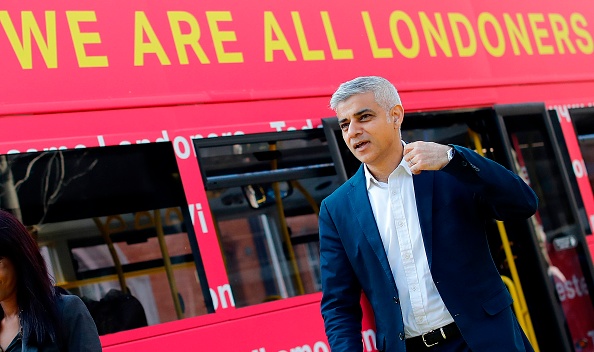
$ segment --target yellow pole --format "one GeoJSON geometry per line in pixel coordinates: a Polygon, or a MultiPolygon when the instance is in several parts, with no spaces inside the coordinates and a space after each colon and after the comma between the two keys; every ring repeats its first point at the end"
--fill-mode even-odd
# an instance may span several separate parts
{"type": "Polygon", "coordinates": [[[523,317],[524,324],[522,326],[535,351],[539,352],[539,349],[527,305],[515,263],[515,262],[507,234],[503,222],[497,220],[497,225],[500,233],[504,250],[506,256],[515,290],[517,294],[519,311],[515,311],[518,318],[523,317]]]}
{"type": "Polygon", "coordinates": [[[154,210],[154,223],[157,234],[157,236],[163,259],[165,270],[167,276],[176,314],[178,319],[182,319],[183,315],[176,285],[176,283],[170,258],[165,240],[165,237],[162,225],[160,210],[154,210]]]}
{"type": "MultiPolygon", "coordinates": [[[[103,238],[107,245],[115,267],[118,279],[122,292],[128,293],[128,289],[125,280],[125,278],[121,262],[115,248],[110,236],[109,222],[110,222],[112,218],[108,217],[105,224],[102,224],[99,218],[94,217],[93,220],[100,231],[103,238]]],[[[124,222],[120,219],[120,223],[124,226],[124,222]]]]}
{"type": "Polygon", "coordinates": [[[298,189],[306,199],[312,208],[316,217],[319,213],[319,208],[315,200],[311,195],[303,186],[298,180],[294,180],[290,182],[294,187],[298,189]]]}
{"type": "MultiPolygon", "coordinates": [[[[512,280],[502,275],[502,279],[507,286],[514,301],[514,310],[519,323],[523,329],[536,352],[540,352],[538,345],[525,298],[521,285],[515,262],[505,227],[502,221],[496,221],[500,235],[506,258],[512,278],[512,280]]],[[[469,129],[469,134],[473,140],[476,151],[479,155],[484,156],[482,145],[479,135],[475,132],[469,129]]]]}
{"type": "MultiPolygon", "coordinates": [[[[294,274],[294,278],[298,293],[301,295],[305,293],[304,287],[299,273],[299,269],[289,233],[283,206],[278,182],[273,182],[272,186],[274,190],[276,207],[279,215],[280,229],[282,233],[284,241],[285,241],[289,258],[294,274]]],[[[277,158],[271,161],[272,165],[271,166],[274,171],[278,168],[278,163],[277,158]]],[[[269,144],[269,150],[273,151],[277,149],[276,144],[269,144]]]]}

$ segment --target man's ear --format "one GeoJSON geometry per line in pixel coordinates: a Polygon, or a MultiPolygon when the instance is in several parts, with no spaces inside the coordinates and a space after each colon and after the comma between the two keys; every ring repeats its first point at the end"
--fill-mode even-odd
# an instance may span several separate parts
{"type": "Polygon", "coordinates": [[[402,105],[395,105],[390,111],[390,113],[393,119],[394,126],[399,129],[403,121],[404,115],[404,111],[402,105]]]}

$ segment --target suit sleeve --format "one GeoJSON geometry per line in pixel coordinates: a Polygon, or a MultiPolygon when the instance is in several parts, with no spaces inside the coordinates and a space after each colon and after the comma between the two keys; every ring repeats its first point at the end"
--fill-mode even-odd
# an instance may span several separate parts
{"type": "Polygon", "coordinates": [[[64,299],[64,303],[62,307],[61,316],[63,345],[67,346],[67,351],[88,352],[101,352],[102,348],[95,323],[88,310],[80,298],[74,295],[65,295],[60,299],[64,299]]]}
{"type": "Polygon", "coordinates": [[[319,221],[320,241],[320,259],[323,297],[321,303],[321,310],[330,347],[332,352],[341,352],[362,351],[361,328],[362,312],[360,303],[361,295],[361,286],[355,275],[336,227],[328,210],[325,200],[321,205],[319,221]]]}
{"type": "Polygon", "coordinates": [[[469,149],[460,146],[452,145],[456,152],[454,158],[442,170],[454,176],[474,192],[480,196],[482,202],[492,217],[498,220],[523,219],[530,217],[535,213],[538,207],[538,198],[532,189],[517,175],[496,162],[484,157],[469,149]]]}

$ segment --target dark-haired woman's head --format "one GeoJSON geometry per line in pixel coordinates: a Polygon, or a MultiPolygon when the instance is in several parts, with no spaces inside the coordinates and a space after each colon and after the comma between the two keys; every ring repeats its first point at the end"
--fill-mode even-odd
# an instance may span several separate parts
{"type": "MultiPolygon", "coordinates": [[[[54,338],[54,331],[52,327],[55,317],[55,292],[44,260],[39,251],[38,245],[21,222],[9,212],[0,210],[0,258],[7,258],[14,271],[16,282],[16,291],[18,308],[21,312],[21,319],[23,323],[23,333],[32,335],[33,340],[43,342],[47,337],[54,338]],[[25,322],[38,322],[37,327],[25,322]]],[[[0,309],[0,318],[4,316],[4,311],[0,309]]]]}
{"type": "Polygon", "coordinates": [[[0,311],[4,312],[4,305],[8,303],[5,302],[13,301],[16,305],[16,297],[17,277],[15,268],[12,262],[9,258],[0,255],[0,306],[1,304],[0,311]]]}
{"type": "Polygon", "coordinates": [[[17,286],[19,301],[19,305],[28,303],[26,302],[39,294],[50,294],[53,290],[44,260],[39,251],[38,245],[20,221],[10,213],[0,210],[0,257],[5,257],[11,260],[14,266],[17,276],[17,286]],[[20,302],[21,298],[25,301],[20,302]]]}

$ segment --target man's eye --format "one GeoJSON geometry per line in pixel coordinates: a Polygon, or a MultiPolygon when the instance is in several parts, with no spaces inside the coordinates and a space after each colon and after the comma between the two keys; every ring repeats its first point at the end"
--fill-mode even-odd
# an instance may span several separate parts
{"type": "Polygon", "coordinates": [[[349,125],[347,124],[341,124],[340,127],[342,131],[346,131],[347,130],[349,125]]]}

